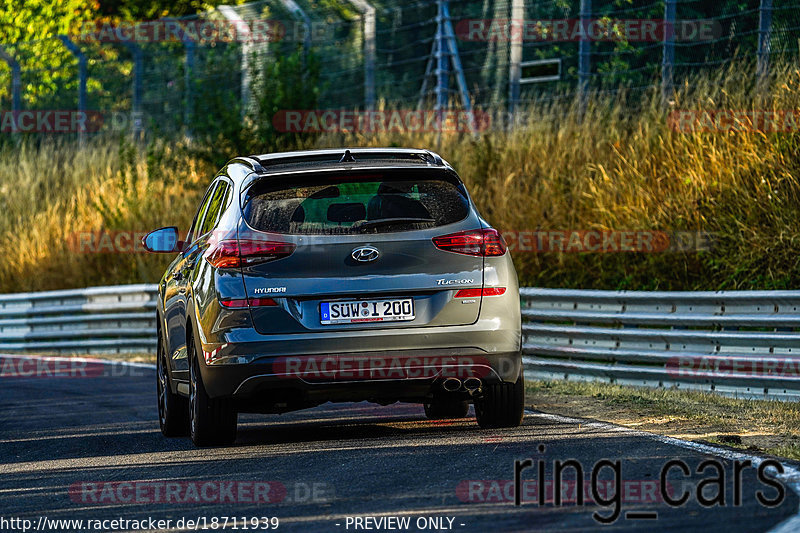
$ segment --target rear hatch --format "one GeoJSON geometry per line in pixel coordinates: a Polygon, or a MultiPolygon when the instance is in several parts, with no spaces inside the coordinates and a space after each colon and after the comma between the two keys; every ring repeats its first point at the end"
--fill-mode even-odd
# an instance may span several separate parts
{"type": "Polygon", "coordinates": [[[481,228],[481,221],[472,207],[462,182],[449,170],[422,168],[410,170],[355,171],[295,174],[262,178],[243,193],[243,220],[239,228],[239,248],[243,257],[241,267],[255,329],[263,335],[373,328],[397,328],[472,324],[478,319],[484,266],[482,254],[449,252],[464,246],[462,237],[441,237],[481,228]],[[461,289],[478,289],[478,298],[455,297],[461,289]]]}

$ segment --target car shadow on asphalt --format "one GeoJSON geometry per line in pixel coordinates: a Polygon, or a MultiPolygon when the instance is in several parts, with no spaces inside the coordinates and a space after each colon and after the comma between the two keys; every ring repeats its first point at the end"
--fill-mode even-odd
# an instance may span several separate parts
{"type": "Polygon", "coordinates": [[[445,431],[473,431],[478,429],[473,418],[453,420],[430,421],[421,416],[413,418],[398,415],[397,417],[353,418],[335,420],[317,419],[299,420],[275,424],[269,421],[240,423],[235,446],[265,445],[310,442],[352,440],[365,440],[379,438],[397,438],[415,436],[438,435],[445,431]]]}

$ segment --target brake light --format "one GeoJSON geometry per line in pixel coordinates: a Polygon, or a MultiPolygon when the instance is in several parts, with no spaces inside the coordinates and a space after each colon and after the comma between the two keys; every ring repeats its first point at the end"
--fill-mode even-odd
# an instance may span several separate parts
{"type": "Polygon", "coordinates": [[[456,292],[455,298],[477,298],[483,296],[498,296],[503,295],[506,291],[506,287],[489,287],[491,288],[475,289],[462,289],[456,292]]]}
{"type": "Polygon", "coordinates": [[[252,307],[277,306],[278,304],[274,299],[268,298],[251,298],[249,299],[226,299],[220,300],[220,304],[224,307],[229,308],[247,308],[248,304],[252,307]]]}
{"type": "Polygon", "coordinates": [[[450,234],[433,238],[433,242],[437,248],[451,252],[467,255],[490,257],[501,256],[506,253],[507,246],[501,234],[496,230],[492,228],[473,230],[450,234]]]}
{"type": "Polygon", "coordinates": [[[222,240],[211,245],[204,255],[205,259],[213,266],[217,268],[240,268],[287,257],[294,252],[296,245],[292,243],[272,241],[248,240],[222,240]]]}

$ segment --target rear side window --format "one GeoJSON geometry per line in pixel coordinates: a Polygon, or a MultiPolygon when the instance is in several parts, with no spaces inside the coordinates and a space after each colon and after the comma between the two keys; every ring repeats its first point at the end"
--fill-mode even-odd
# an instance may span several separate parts
{"type": "Polygon", "coordinates": [[[227,202],[228,192],[230,187],[225,181],[220,181],[220,183],[212,195],[209,205],[208,211],[203,221],[202,227],[198,233],[198,236],[209,232],[215,227],[219,219],[221,213],[227,202]]]}
{"type": "Polygon", "coordinates": [[[214,193],[214,190],[219,188],[219,182],[215,183],[208,190],[194,220],[191,228],[187,236],[186,242],[190,243],[203,234],[201,227],[209,205],[214,193]]]}
{"type": "Polygon", "coordinates": [[[394,232],[437,227],[463,220],[469,213],[469,203],[462,188],[455,181],[434,178],[414,179],[409,178],[393,179],[374,176],[370,178],[329,178],[322,180],[310,180],[282,186],[269,183],[269,178],[254,186],[244,200],[243,211],[247,222],[255,229],[267,232],[298,234],[354,234],[394,232]]]}

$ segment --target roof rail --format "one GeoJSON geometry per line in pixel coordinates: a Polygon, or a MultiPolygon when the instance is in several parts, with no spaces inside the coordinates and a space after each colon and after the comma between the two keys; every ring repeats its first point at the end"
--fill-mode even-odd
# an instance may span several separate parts
{"type": "Polygon", "coordinates": [[[345,165],[350,165],[381,159],[414,161],[432,166],[445,166],[443,159],[437,154],[428,150],[420,149],[390,148],[343,148],[339,149],[332,149],[286,152],[251,156],[247,158],[257,161],[265,169],[271,166],[307,163],[314,164],[322,164],[336,166],[340,164],[345,165]]]}

